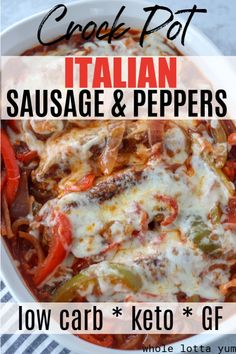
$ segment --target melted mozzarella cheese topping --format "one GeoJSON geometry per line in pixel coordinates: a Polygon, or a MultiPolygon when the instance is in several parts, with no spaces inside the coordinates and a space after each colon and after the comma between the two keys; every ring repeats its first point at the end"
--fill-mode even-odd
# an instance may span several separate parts
{"type": "Polygon", "coordinates": [[[207,270],[211,264],[210,260],[188,240],[184,242],[180,241],[178,233],[172,231],[167,234],[162,242],[154,234],[150,233],[149,237],[149,244],[143,247],[127,249],[126,251],[120,251],[114,256],[113,261],[127,264],[127,260],[131,258],[135,262],[139,263],[141,275],[145,269],[145,278],[143,290],[145,292],[156,294],[162,296],[169,295],[173,296],[180,291],[184,291],[189,296],[196,294],[209,299],[220,299],[221,297],[216,287],[217,286],[227,281],[229,276],[229,272],[224,272],[220,269],[204,274],[204,270],[207,270]]]}
{"type": "MultiPolygon", "coordinates": [[[[174,172],[167,168],[166,163],[156,160],[151,161],[144,170],[141,180],[113,198],[100,202],[93,198],[87,193],[71,193],[48,202],[41,210],[40,214],[44,215],[48,209],[54,208],[67,214],[73,227],[73,242],[71,251],[75,256],[80,258],[98,255],[105,252],[111,243],[120,243],[120,248],[107,253],[107,259],[115,262],[127,264],[138,267],[140,275],[144,278],[142,291],[169,297],[173,297],[179,291],[183,291],[189,296],[197,294],[204,298],[221,300],[222,297],[218,290],[218,286],[229,279],[229,270],[223,270],[219,268],[209,271],[209,267],[217,263],[226,264],[224,256],[229,250],[236,252],[236,239],[231,230],[225,231],[222,225],[212,225],[208,216],[213,206],[219,204],[223,207],[227,205],[230,196],[227,189],[220,179],[203,159],[198,148],[194,145],[191,163],[195,174],[189,175],[183,165],[174,172]],[[222,256],[215,259],[203,253],[194,243],[192,239],[187,236],[191,234],[192,221],[196,216],[201,217],[202,222],[217,236],[222,248],[222,256]],[[161,226],[155,231],[148,231],[142,234],[142,215],[141,210],[147,214],[149,223],[161,211],[156,196],[157,194],[170,196],[177,201],[179,211],[176,220],[167,227],[161,226]],[[140,237],[134,236],[134,231],[139,232],[140,237]]],[[[101,262],[98,266],[98,272],[101,266],[106,270],[106,263],[101,262]]],[[[47,224],[47,218],[43,221],[47,224]]]]}

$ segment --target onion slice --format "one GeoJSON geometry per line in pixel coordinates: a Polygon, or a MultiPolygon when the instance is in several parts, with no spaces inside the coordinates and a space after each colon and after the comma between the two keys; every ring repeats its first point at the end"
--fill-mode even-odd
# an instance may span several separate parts
{"type": "Polygon", "coordinates": [[[21,175],[18,190],[15,199],[12,204],[10,210],[10,214],[13,220],[19,219],[20,218],[25,217],[29,214],[30,210],[30,202],[28,186],[28,180],[26,172],[23,172],[21,175]]]}
{"type": "Polygon", "coordinates": [[[101,156],[100,157],[100,167],[103,174],[107,175],[111,174],[114,168],[115,164],[117,160],[118,154],[119,149],[122,142],[126,126],[124,121],[120,122],[116,122],[108,126],[108,135],[106,145],[104,150],[101,156]]]}

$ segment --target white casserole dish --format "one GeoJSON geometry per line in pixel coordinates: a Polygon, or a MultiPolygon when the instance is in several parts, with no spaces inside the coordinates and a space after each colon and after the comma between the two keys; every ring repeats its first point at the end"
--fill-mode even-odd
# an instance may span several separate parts
{"type": "MultiPolygon", "coordinates": [[[[122,5],[126,5],[126,10],[122,15],[122,19],[133,28],[141,28],[144,22],[144,16],[143,7],[150,5],[150,2],[143,0],[81,0],[67,5],[68,11],[66,15],[67,24],[72,20],[77,21],[82,24],[86,24],[89,20],[102,21],[106,19],[113,22],[115,16],[122,5]]],[[[25,50],[37,45],[37,29],[46,11],[23,20],[12,26],[2,33],[2,55],[19,55],[25,50]]],[[[19,274],[17,268],[1,239],[1,272],[4,281],[17,301],[24,302],[28,302],[35,301],[19,274]]],[[[180,39],[175,41],[177,48],[186,55],[196,55],[213,56],[221,54],[215,46],[206,37],[193,27],[190,26],[187,33],[185,48],[180,43],[180,39]]],[[[71,335],[58,335],[52,337],[59,342],[75,353],[84,354],[88,354],[92,352],[99,354],[110,354],[114,353],[121,354],[127,353],[128,351],[108,349],[96,346],[71,335]]],[[[186,345],[205,345],[219,337],[219,335],[197,335],[181,342],[186,345]]],[[[65,31],[65,27],[62,26],[62,22],[56,23],[51,21],[47,26],[48,30],[47,39],[51,39],[60,35],[65,31]]],[[[174,353],[180,353],[180,347],[178,343],[172,345],[174,348],[174,353]]],[[[133,354],[139,354],[143,352],[141,351],[132,351],[133,354]]],[[[162,18],[158,15],[157,22],[162,18]]]]}

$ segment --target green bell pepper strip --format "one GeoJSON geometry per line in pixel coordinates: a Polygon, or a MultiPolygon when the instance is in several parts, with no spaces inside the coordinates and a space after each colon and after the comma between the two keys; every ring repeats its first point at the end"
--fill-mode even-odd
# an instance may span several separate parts
{"type": "Polygon", "coordinates": [[[113,271],[117,271],[118,274],[112,274],[111,276],[114,280],[114,282],[120,282],[124,284],[127,288],[135,292],[139,291],[142,286],[142,281],[141,277],[136,271],[132,270],[125,265],[121,264],[112,263],[111,262],[110,267],[113,271]]]}
{"type": "Polygon", "coordinates": [[[67,281],[57,290],[52,299],[52,302],[71,302],[76,296],[78,294],[81,292],[86,290],[90,285],[92,285],[96,286],[97,284],[97,279],[95,278],[90,277],[82,273],[84,272],[82,270],[81,272],[67,281]]]}
{"type": "Polygon", "coordinates": [[[52,299],[53,302],[71,302],[78,295],[82,293],[90,287],[94,289],[99,288],[99,277],[107,279],[107,281],[115,285],[120,283],[133,292],[138,292],[141,288],[143,283],[140,275],[136,271],[132,270],[125,265],[113,263],[108,263],[109,268],[107,273],[96,276],[91,271],[94,267],[92,266],[82,271],[78,274],[69,280],[65,283],[57,290],[52,299]]]}
{"type": "Polygon", "coordinates": [[[220,249],[220,245],[209,238],[211,234],[211,230],[208,227],[199,216],[196,216],[191,224],[190,238],[191,238],[196,246],[205,253],[211,255],[216,251],[220,249]]]}

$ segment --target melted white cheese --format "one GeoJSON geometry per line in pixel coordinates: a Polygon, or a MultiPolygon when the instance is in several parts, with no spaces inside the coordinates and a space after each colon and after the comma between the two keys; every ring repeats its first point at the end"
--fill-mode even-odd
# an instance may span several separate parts
{"type": "MultiPolygon", "coordinates": [[[[229,192],[220,179],[201,157],[199,150],[195,148],[191,163],[194,171],[194,175],[188,175],[185,167],[180,167],[174,173],[167,169],[164,162],[153,160],[145,170],[142,181],[110,199],[99,204],[94,200],[90,200],[87,193],[71,193],[49,202],[41,209],[42,216],[48,208],[53,207],[61,210],[68,215],[72,225],[74,238],[71,252],[77,257],[87,257],[93,255],[97,255],[106,250],[110,243],[118,242],[122,244],[118,252],[108,253],[107,257],[114,262],[123,263],[132,266],[136,265],[144,279],[142,291],[163,296],[173,296],[179,291],[183,291],[189,296],[197,294],[204,298],[221,300],[222,297],[216,286],[229,280],[229,271],[216,270],[205,273],[216,261],[206,255],[189,240],[181,241],[180,233],[171,231],[177,229],[186,236],[190,233],[192,217],[199,216],[218,236],[225,254],[231,250],[236,251],[236,238],[232,231],[225,231],[222,226],[213,226],[210,222],[208,216],[213,206],[218,203],[224,207],[228,203],[229,192]],[[141,238],[133,236],[133,231],[140,231],[142,227],[142,215],[137,208],[137,204],[147,214],[150,222],[159,211],[160,206],[156,198],[157,194],[167,195],[176,199],[179,209],[178,216],[174,222],[167,227],[160,227],[159,231],[148,232],[141,238]],[[156,264],[153,271],[151,261],[148,267],[142,259],[154,260],[156,264]],[[108,225],[108,237],[104,230],[104,226],[108,225]]],[[[96,267],[105,269],[107,265],[102,262],[96,267]]]]}

